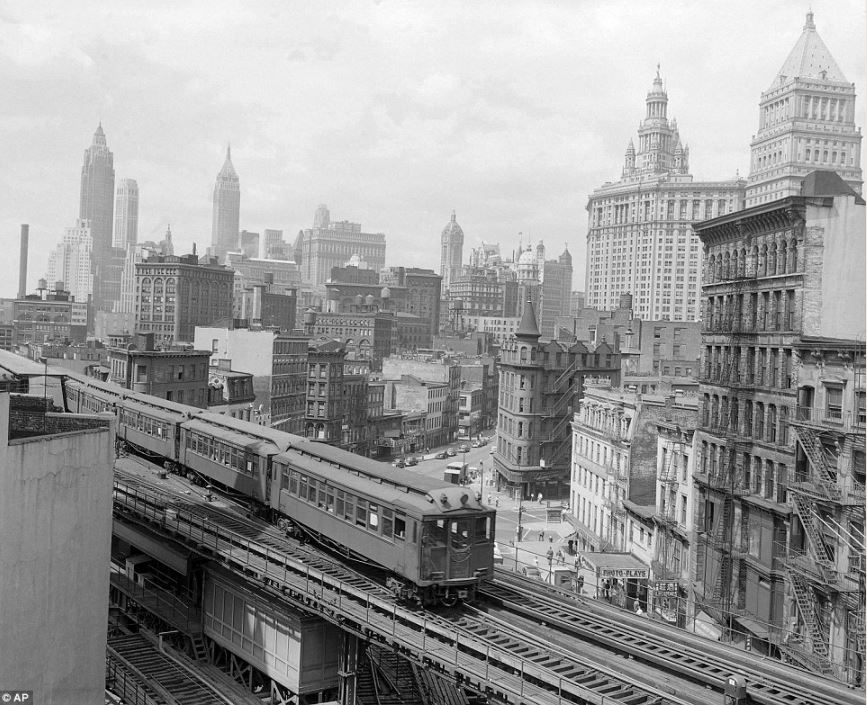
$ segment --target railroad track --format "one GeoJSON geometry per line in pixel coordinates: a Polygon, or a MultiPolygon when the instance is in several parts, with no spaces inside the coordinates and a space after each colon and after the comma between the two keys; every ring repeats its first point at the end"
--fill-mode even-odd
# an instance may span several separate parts
{"type": "Polygon", "coordinates": [[[315,613],[362,638],[384,644],[413,661],[461,682],[464,686],[505,703],[581,703],[639,705],[686,705],[704,700],[685,699],[653,687],[637,684],[603,665],[557,649],[508,626],[490,627],[481,619],[447,617],[400,606],[366,584],[359,587],[355,573],[352,581],[344,581],[333,573],[334,565],[324,571],[284,552],[267,532],[261,538],[253,521],[209,510],[196,502],[178,502],[176,496],[154,489],[146,481],[127,482],[120,473],[115,482],[115,509],[129,520],[148,524],[154,532],[182,540],[199,552],[244,575],[300,608],[315,613]]]}
{"type": "Polygon", "coordinates": [[[749,702],[764,705],[860,705],[864,702],[864,691],[854,691],[833,680],[774,661],[766,660],[642,617],[551,588],[540,593],[537,582],[530,587],[524,578],[498,570],[498,577],[483,587],[482,594],[492,603],[537,621],[542,614],[548,627],[603,646],[619,653],[625,653],[639,661],[721,692],[728,676],[739,674],[747,678],[749,702]]]}

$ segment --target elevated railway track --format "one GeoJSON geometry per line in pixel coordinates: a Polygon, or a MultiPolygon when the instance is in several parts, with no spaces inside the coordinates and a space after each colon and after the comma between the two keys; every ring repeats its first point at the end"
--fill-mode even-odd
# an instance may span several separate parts
{"type": "Polygon", "coordinates": [[[217,506],[198,492],[174,492],[147,478],[136,477],[120,471],[115,478],[115,509],[117,519],[146,526],[151,532],[185,544],[196,554],[219,562],[300,609],[323,617],[345,631],[402,656],[431,674],[436,673],[501,703],[627,703],[637,705],[723,702],[722,690],[728,677],[737,673],[747,678],[748,702],[766,705],[846,705],[863,702],[863,692],[851,691],[834,681],[731,648],[585,598],[581,598],[502,571],[484,589],[484,605],[434,613],[408,608],[395,600],[391,592],[370,577],[309,546],[287,538],[282,531],[231,506],[217,506]]]}

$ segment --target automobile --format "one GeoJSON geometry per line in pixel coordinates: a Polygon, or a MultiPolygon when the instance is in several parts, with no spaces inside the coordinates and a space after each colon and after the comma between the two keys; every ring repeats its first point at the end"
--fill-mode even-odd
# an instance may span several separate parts
{"type": "Polygon", "coordinates": [[[470,451],[470,446],[465,443],[459,447],[460,452],[465,453],[470,451]]]}
{"type": "Polygon", "coordinates": [[[453,457],[456,455],[456,451],[452,448],[448,448],[446,451],[447,456],[449,457],[453,457]]]}
{"type": "Polygon", "coordinates": [[[406,458],[405,463],[406,466],[414,466],[418,464],[418,459],[415,457],[409,456],[411,457],[406,458]]]}
{"type": "Polygon", "coordinates": [[[494,564],[503,564],[503,556],[499,547],[495,541],[493,547],[493,560],[494,564]]]}
{"type": "Polygon", "coordinates": [[[481,443],[480,445],[479,441],[473,441],[471,445],[472,448],[477,448],[481,447],[481,443]]]}
{"type": "Polygon", "coordinates": [[[522,569],[522,573],[525,577],[536,579],[541,581],[542,579],[541,573],[538,567],[534,566],[524,566],[522,569]]]}
{"type": "Polygon", "coordinates": [[[400,468],[404,468],[406,464],[404,460],[402,459],[398,459],[394,461],[393,465],[396,467],[400,468]]]}
{"type": "Polygon", "coordinates": [[[493,446],[489,449],[489,453],[492,454],[495,452],[495,447],[493,446]]]}
{"type": "Polygon", "coordinates": [[[440,451],[435,455],[435,459],[444,459],[448,457],[449,457],[447,451],[440,451]]]}

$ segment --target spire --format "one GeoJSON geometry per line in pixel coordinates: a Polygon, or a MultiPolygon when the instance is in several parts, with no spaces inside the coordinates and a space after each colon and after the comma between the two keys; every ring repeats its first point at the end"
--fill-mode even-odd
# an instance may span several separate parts
{"type": "Polygon", "coordinates": [[[451,215],[450,219],[452,223],[456,222],[456,214],[454,208],[451,213],[451,215]]]}
{"type": "Polygon", "coordinates": [[[801,35],[778,73],[772,88],[794,78],[807,78],[825,80],[831,82],[847,83],[846,79],[833,57],[816,30],[816,26],[813,19],[813,11],[808,11],[801,35]]]}
{"type": "Polygon", "coordinates": [[[519,326],[515,334],[516,338],[529,340],[533,339],[537,341],[541,335],[538,326],[537,320],[533,306],[532,301],[528,300],[524,308],[519,326]]]}
{"type": "Polygon", "coordinates": [[[238,177],[231,160],[231,148],[230,143],[227,146],[226,157],[223,165],[218,175],[218,179],[232,180],[237,181],[238,177]]]}
{"type": "Polygon", "coordinates": [[[107,146],[106,138],[100,121],[97,128],[94,133],[93,138],[92,144],[99,146],[107,146]]]}
{"type": "Polygon", "coordinates": [[[633,155],[635,154],[635,150],[634,146],[633,141],[634,140],[630,139],[626,152],[627,155],[633,155]]]}

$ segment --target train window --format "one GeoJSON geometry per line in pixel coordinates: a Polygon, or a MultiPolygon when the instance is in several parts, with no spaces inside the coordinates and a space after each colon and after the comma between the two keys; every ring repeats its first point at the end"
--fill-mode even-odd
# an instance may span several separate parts
{"type": "Polygon", "coordinates": [[[362,498],[357,499],[356,514],[356,525],[365,528],[367,524],[367,501],[362,498]]]}
{"type": "Polygon", "coordinates": [[[401,540],[405,539],[406,533],[406,522],[404,517],[400,516],[395,516],[394,521],[394,537],[401,540]]]}
{"type": "Polygon", "coordinates": [[[378,533],[379,521],[379,515],[378,513],[379,509],[377,505],[371,503],[369,506],[368,529],[373,532],[378,533]]]}
{"type": "Polygon", "coordinates": [[[334,513],[335,493],[334,488],[330,487],[327,489],[326,502],[326,510],[331,513],[334,513]]]}
{"type": "Polygon", "coordinates": [[[335,512],[338,517],[344,517],[344,492],[341,490],[337,490],[336,495],[336,510],[335,512]]]}
{"type": "Polygon", "coordinates": [[[466,548],[470,542],[471,536],[470,537],[471,519],[461,519],[463,520],[453,521],[450,524],[450,539],[452,547],[457,548],[466,548]]]}
{"type": "Polygon", "coordinates": [[[308,479],[306,475],[300,475],[299,482],[299,498],[306,500],[307,498],[307,479],[308,479]]]}
{"type": "Polygon", "coordinates": [[[298,494],[298,477],[297,473],[290,473],[288,487],[291,494],[296,495],[298,494]]]}
{"type": "Polygon", "coordinates": [[[350,522],[354,520],[355,507],[354,503],[355,499],[352,495],[347,494],[345,498],[344,519],[350,522]]]}
{"type": "Polygon", "coordinates": [[[393,513],[391,509],[383,507],[382,510],[382,535],[387,538],[391,539],[393,534],[394,521],[393,520],[393,513]]]}
{"type": "Polygon", "coordinates": [[[490,535],[491,524],[490,517],[482,517],[476,519],[475,530],[475,539],[476,543],[482,543],[491,540],[491,533],[490,535]]]}
{"type": "Polygon", "coordinates": [[[318,483],[318,496],[317,503],[318,507],[323,508],[326,506],[326,502],[327,488],[324,482],[320,481],[318,483]]]}
{"type": "Polygon", "coordinates": [[[416,522],[412,522],[412,526],[413,530],[412,535],[412,543],[417,543],[418,538],[417,533],[417,524],[416,522]]]}

